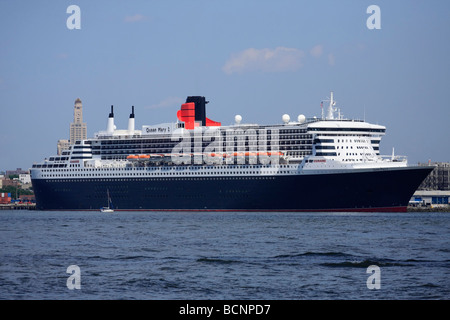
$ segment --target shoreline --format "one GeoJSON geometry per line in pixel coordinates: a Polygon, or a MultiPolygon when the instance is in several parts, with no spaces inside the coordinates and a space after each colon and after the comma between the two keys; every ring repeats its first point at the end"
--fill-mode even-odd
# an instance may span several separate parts
{"type": "Polygon", "coordinates": [[[412,207],[408,206],[407,208],[407,212],[450,212],[450,206],[440,207],[430,208],[432,207],[412,207]]]}
{"type": "MultiPolygon", "coordinates": [[[[430,208],[432,207],[414,207],[408,206],[406,212],[410,213],[419,212],[450,212],[450,206],[440,207],[430,208]]],[[[36,204],[6,204],[8,205],[2,204],[4,205],[0,205],[0,211],[3,210],[36,210],[35,205],[36,204]]]]}

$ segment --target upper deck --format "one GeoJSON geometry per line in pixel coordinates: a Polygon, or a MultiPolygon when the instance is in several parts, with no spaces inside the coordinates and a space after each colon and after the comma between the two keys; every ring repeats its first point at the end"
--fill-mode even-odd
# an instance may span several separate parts
{"type": "Polygon", "coordinates": [[[242,116],[236,115],[234,125],[222,126],[220,122],[213,121],[207,118],[205,108],[207,101],[202,97],[189,97],[177,114],[178,121],[174,123],[165,123],[153,125],[143,125],[141,130],[135,130],[135,120],[134,107],[132,108],[127,129],[117,129],[114,124],[114,114],[112,105],[106,130],[97,132],[93,138],[76,142],[59,156],[51,157],[33,167],[81,167],[89,160],[115,161],[132,160],[130,156],[148,155],[149,159],[139,159],[140,162],[147,160],[148,165],[177,163],[174,161],[161,161],[160,156],[164,159],[183,159],[181,163],[201,164],[200,158],[214,163],[237,164],[250,164],[259,163],[263,164],[267,153],[279,153],[281,159],[287,163],[300,163],[310,157],[321,157],[347,164],[357,164],[379,162],[379,144],[386,130],[384,126],[371,124],[361,120],[344,119],[334,106],[335,102],[332,98],[327,116],[323,114],[321,118],[307,118],[300,114],[296,121],[290,121],[289,115],[283,115],[281,123],[266,125],[242,123],[242,116]],[[211,154],[220,155],[220,161],[215,157],[211,158],[211,154]]]}

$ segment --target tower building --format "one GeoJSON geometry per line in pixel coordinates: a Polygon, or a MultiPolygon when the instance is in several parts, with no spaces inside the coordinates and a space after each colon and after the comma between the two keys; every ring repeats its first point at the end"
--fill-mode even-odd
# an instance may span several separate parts
{"type": "Polygon", "coordinates": [[[86,123],[83,123],[83,117],[82,102],[79,97],[75,100],[74,111],[74,119],[73,123],[70,124],[70,138],[69,143],[70,145],[75,144],[75,141],[87,139],[87,127],[86,123]]]}

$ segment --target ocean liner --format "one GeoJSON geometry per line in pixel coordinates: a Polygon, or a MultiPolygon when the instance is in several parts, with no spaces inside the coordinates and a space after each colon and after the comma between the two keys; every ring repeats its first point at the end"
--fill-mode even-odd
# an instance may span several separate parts
{"type": "Polygon", "coordinates": [[[134,105],[130,115],[127,129],[118,130],[114,124],[114,110],[112,105],[106,129],[95,134],[93,138],[77,141],[60,155],[52,156],[31,166],[31,178],[36,200],[36,208],[40,210],[98,210],[108,202],[115,211],[137,210],[160,211],[315,211],[404,212],[410,198],[423,179],[431,172],[432,167],[409,166],[405,157],[393,155],[380,157],[380,142],[386,131],[386,127],[358,120],[343,119],[332,94],[324,101],[329,103],[326,112],[323,108],[321,117],[307,118],[300,114],[294,122],[285,113],[281,123],[269,125],[245,124],[240,115],[236,115],[234,124],[225,126],[206,117],[206,99],[202,96],[189,96],[178,111],[176,122],[142,126],[141,130],[135,130],[134,105]]]}

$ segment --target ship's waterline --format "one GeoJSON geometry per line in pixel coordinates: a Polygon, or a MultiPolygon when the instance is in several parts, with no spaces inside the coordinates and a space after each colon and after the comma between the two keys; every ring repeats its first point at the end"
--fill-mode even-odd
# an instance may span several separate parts
{"type": "Polygon", "coordinates": [[[115,129],[113,106],[109,115],[106,131],[98,132],[94,138],[78,141],[59,156],[54,156],[32,166],[31,173],[38,210],[96,210],[104,205],[108,193],[116,210],[185,210],[228,211],[404,211],[411,196],[432,168],[408,166],[406,157],[394,156],[384,157],[379,155],[379,144],[387,128],[362,121],[343,119],[337,109],[332,95],[326,117],[308,119],[301,114],[293,123],[288,115],[282,115],[283,124],[261,125],[242,123],[241,115],[235,116],[235,125],[225,126],[206,117],[206,98],[196,96],[188,98],[177,114],[178,122],[147,126],[142,126],[142,130],[135,130],[135,115],[133,106],[127,130],[115,129]]]}

